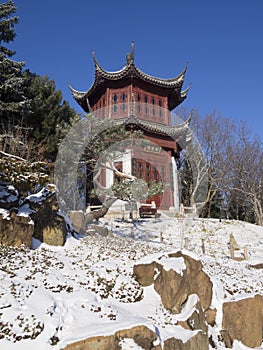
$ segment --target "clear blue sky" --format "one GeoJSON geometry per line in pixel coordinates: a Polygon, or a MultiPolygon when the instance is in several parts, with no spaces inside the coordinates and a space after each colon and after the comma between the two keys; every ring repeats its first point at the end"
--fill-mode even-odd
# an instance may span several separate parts
{"type": "Polygon", "coordinates": [[[190,109],[195,108],[203,117],[214,110],[224,116],[240,120],[245,120],[253,132],[263,137],[263,11],[263,0],[223,0],[219,1],[205,0],[168,0],[159,1],[135,0],[131,1],[49,0],[42,1],[30,0],[14,0],[20,21],[16,28],[17,36],[12,46],[17,53],[15,58],[26,62],[27,68],[40,75],[46,75],[55,80],[57,88],[62,90],[64,97],[76,111],[82,111],[72,97],[67,85],[68,81],[77,90],[86,91],[92,84],[94,77],[94,66],[90,50],[94,49],[99,63],[107,70],[119,70],[125,63],[125,56],[130,50],[132,39],[135,43],[135,63],[142,70],[151,75],[167,78],[178,75],[188,62],[188,67],[184,87],[191,86],[188,96],[182,105],[190,109]]]}

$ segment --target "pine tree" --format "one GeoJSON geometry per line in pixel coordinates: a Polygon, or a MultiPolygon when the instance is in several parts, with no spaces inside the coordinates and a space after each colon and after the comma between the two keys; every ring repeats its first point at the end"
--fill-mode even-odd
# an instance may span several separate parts
{"type": "Polygon", "coordinates": [[[18,22],[18,16],[11,16],[17,11],[12,0],[7,1],[7,2],[0,4],[0,120],[0,126],[2,129],[11,128],[21,119],[21,114],[28,110],[30,103],[24,95],[24,79],[22,73],[23,62],[16,62],[10,58],[16,53],[4,45],[13,41],[16,35],[15,32],[15,26],[18,22]]]}
{"type": "Polygon", "coordinates": [[[68,101],[62,101],[62,92],[56,89],[55,81],[46,76],[43,77],[29,71],[30,70],[25,70],[23,74],[26,84],[25,95],[31,102],[31,111],[24,117],[23,124],[25,128],[31,130],[30,137],[40,145],[40,149],[38,151],[43,154],[46,159],[54,160],[57,152],[59,143],[75,121],[79,120],[79,116],[74,109],[70,107],[68,101]]]}

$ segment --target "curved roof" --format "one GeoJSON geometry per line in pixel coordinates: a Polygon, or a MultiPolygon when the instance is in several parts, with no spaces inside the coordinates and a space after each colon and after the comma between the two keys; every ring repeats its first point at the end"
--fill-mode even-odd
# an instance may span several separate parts
{"type": "Polygon", "coordinates": [[[171,110],[181,103],[187,96],[189,90],[189,86],[186,90],[181,91],[187,68],[187,64],[183,71],[176,77],[169,79],[158,78],[147,74],[141,71],[134,63],[134,43],[132,43],[132,52],[126,55],[126,63],[123,68],[118,71],[110,72],[105,70],[99,65],[93,50],[92,52],[95,68],[95,79],[93,84],[89,90],[85,92],[78,91],[69,86],[74,98],[82,107],[86,112],[88,108],[87,99],[91,101],[93,97],[103,85],[108,85],[118,81],[136,79],[147,83],[153,87],[157,87],[163,91],[170,99],[169,108],[171,110]]]}
{"type": "Polygon", "coordinates": [[[150,121],[141,119],[137,117],[133,113],[126,118],[114,119],[114,123],[121,124],[137,126],[142,130],[146,131],[152,134],[156,134],[164,136],[169,137],[175,141],[178,142],[181,147],[184,147],[186,143],[190,141],[192,136],[193,131],[189,128],[193,114],[193,110],[186,121],[178,125],[173,126],[165,125],[150,121]]]}

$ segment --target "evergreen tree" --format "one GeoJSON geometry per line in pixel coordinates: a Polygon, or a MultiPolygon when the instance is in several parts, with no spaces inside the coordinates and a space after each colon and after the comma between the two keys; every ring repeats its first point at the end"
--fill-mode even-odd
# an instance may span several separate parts
{"type": "Polygon", "coordinates": [[[27,98],[31,100],[31,111],[24,119],[23,123],[25,127],[31,130],[30,136],[39,144],[39,151],[48,159],[54,160],[55,159],[59,143],[70,127],[79,117],[73,108],[70,107],[68,101],[62,101],[62,92],[56,89],[55,81],[50,79],[46,76],[42,77],[27,70],[23,73],[26,83],[26,87],[25,94],[27,98]]]}
{"type": "Polygon", "coordinates": [[[10,1],[0,4],[0,115],[1,121],[0,127],[6,129],[7,127],[11,128],[20,121],[21,115],[27,111],[30,105],[28,100],[24,95],[24,79],[22,73],[22,68],[24,63],[15,61],[10,58],[16,53],[4,45],[13,41],[16,35],[15,32],[15,26],[18,22],[18,16],[11,16],[17,11],[12,0],[8,0],[10,1]]]}

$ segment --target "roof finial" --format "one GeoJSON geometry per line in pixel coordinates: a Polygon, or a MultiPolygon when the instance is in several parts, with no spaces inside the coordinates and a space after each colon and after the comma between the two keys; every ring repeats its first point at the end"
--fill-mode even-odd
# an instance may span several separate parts
{"type": "Polygon", "coordinates": [[[100,67],[96,58],[94,50],[92,50],[92,54],[94,62],[96,68],[100,67]]]}
{"type": "Polygon", "coordinates": [[[131,48],[131,53],[127,54],[126,56],[127,64],[130,64],[134,62],[134,41],[132,41],[131,48]]]}

